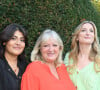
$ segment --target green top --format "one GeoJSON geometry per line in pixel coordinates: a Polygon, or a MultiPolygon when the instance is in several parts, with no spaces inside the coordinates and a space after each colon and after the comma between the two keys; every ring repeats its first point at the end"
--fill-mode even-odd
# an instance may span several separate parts
{"type": "MultiPolygon", "coordinates": [[[[76,68],[75,67],[72,74],[69,74],[71,79],[76,87],[77,87],[77,90],[100,90],[100,72],[96,73],[98,72],[95,72],[94,67],[94,62],[91,62],[90,64],[83,68],[84,69],[79,70],[76,68]]],[[[69,65],[70,65],[68,61],[68,59],[69,53],[67,53],[65,57],[64,62],[66,66],[69,65]]],[[[72,58],[71,61],[73,61],[72,58]]]]}

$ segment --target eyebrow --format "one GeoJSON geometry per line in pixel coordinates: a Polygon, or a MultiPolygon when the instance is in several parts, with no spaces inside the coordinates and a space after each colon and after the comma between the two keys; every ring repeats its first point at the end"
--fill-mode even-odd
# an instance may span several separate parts
{"type": "MultiPolygon", "coordinates": [[[[86,28],[80,28],[83,29],[88,29],[86,28]]],[[[93,30],[95,29],[91,28],[89,29],[93,29],[93,30]]]]}
{"type": "MultiPolygon", "coordinates": [[[[16,37],[17,38],[19,36],[14,35],[11,37],[16,37]]],[[[19,38],[24,38],[25,40],[25,37],[23,36],[19,38]]]]}
{"type": "Polygon", "coordinates": [[[83,29],[88,29],[86,28],[80,28],[83,29]]]}

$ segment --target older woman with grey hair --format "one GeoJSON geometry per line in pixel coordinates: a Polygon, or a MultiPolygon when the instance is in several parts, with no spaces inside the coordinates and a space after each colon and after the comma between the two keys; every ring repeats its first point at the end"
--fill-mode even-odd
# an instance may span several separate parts
{"type": "Polygon", "coordinates": [[[63,47],[63,43],[60,37],[55,31],[48,29],[44,31],[40,36],[37,41],[33,50],[31,54],[31,60],[34,61],[30,64],[29,65],[26,70],[22,78],[21,89],[22,90],[75,90],[75,88],[69,77],[67,72],[66,69],[65,65],[63,64],[62,55],[63,47]]]}

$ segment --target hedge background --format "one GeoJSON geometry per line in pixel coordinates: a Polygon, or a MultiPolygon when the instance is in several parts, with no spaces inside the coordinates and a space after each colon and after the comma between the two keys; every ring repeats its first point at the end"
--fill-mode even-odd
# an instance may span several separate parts
{"type": "Polygon", "coordinates": [[[28,61],[30,57],[30,54],[32,50],[37,39],[37,38],[40,34],[44,30],[48,28],[53,29],[60,34],[61,37],[64,43],[64,54],[70,50],[71,38],[72,33],[77,25],[82,21],[85,20],[92,20],[96,25],[98,30],[98,34],[100,37],[100,12],[95,9],[94,4],[92,4],[90,0],[0,0],[0,31],[2,31],[8,24],[13,23],[17,23],[23,25],[28,32],[28,36],[29,42],[28,40],[29,44],[27,48],[26,46],[26,54],[28,61]]]}

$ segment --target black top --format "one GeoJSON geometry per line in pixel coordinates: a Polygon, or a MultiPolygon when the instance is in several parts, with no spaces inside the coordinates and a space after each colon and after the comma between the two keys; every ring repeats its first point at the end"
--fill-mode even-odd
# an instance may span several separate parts
{"type": "Polygon", "coordinates": [[[22,61],[24,60],[20,61],[22,60],[18,60],[18,64],[19,70],[18,76],[16,76],[16,75],[9,65],[6,59],[0,59],[0,90],[20,90],[20,86],[22,74],[23,74],[27,65],[26,61],[22,61]]]}

